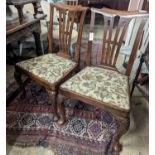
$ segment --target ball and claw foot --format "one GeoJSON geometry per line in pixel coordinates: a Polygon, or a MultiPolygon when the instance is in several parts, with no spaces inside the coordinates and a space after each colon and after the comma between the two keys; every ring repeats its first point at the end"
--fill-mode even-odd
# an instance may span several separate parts
{"type": "Polygon", "coordinates": [[[116,151],[117,153],[117,155],[121,155],[118,153],[122,151],[122,144],[118,143],[114,146],[115,153],[116,151]]]}
{"type": "Polygon", "coordinates": [[[57,122],[58,120],[58,116],[56,115],[55,114],[53,118],[54,122],[57,122]]]}
{"type": "Polygon", "coordinates": [[[58,120],[58,123],[59,125],[63,125],[65,122],[65,120],[61,118],[58,120]]]}

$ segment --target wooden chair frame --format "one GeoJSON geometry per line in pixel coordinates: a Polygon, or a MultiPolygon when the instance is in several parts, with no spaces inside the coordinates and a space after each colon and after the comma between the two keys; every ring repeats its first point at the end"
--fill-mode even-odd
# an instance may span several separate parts
{"type": "MultiPolygon", "coordinates": [[[[87,66],[91,66],[91,54],[92,50],[93,36],[95,20],[95,14],[99,14],[103,15],[105,24],[103,31],[107,34],[107,31],[109,31],[109,36],[104,36],[103,43],[103,49],[100,58],[101,58],[98,65],[99,67],[108,69],[118,71],[116,67],[116,63],[121,46],[123,42],[124,36],[130,22],[133,18],[142,18],[142,20],[137,33],[134,45],[133,44],[132,52],[130,57],[128,66],[125,74],[129,77],[135,57],[136,57],[136,53],[139,47],[143,33],[143,29],[146,21],[148,17],[148,14],[140,13],[134,11],[134,12],[119,11],[108,9],[98,9],[92,8],[91,11],[90,33],[90,37],[89,37],[86,61],[87,66]],[[117,18],[115,17],[119,17],[119,21],[118,26],[116,33],[117,34],[114,39],[114,41],[111,41],[112,31],[114,24],[114,18],[117,18]],[[121,28],[119,27],[123,27],[122,32],[120,36],[120,39],[117,39],[118,34],[121,28]],[[109,52],[109,54],[108,54],[104,51],[106,51],[105,44],[107,44],[107,48],[109,52]],[[116,51],[114,54],[114,49],[117,44],[116,51]],[[110,44],[114,45],[110,48],[110,44]]],[[[64,103],[65,98],[70,98],[78,100],[88,104],[90,104],[110,112],[115,116],[117,125],[118,125],[118,132],[113,141],[112,142],[112,148],[108,149],[112,151],[112,150],[117,151],[118,155],[121,150],[121,145],[119,144],[119,140],[122,135],[125,134],[129,127],[130,122],[129,115],[130,110],[122,109],[119,108],[115,106],[87,97],[65,89],[60,87],[58,97],[58,112],[60,116],[60,118],[58,122],[59,124],[63,124],[66,120],[65,115],[65,111],[63,103],[64,103]]],[[[128,95],[130,91],[129,89],[128,93],[128,95]]]]}
{"type": "Polygon", "coordinates": [[[74,6],[78,5],[78,0],[65,0],[66,4],[69,5],[73,6],[76,5],[74,6]]]}
{"type": "Polygon", "coordinates": [[[22,92],[21,98],[25,97],[26,93],[24,86],[24,85],[21,78],[22,74],[24,74],[45,88],[48,93],[49,97],[50,100],[53,101],[54,111],[53,109],[54,119],[55,121],[58,120],[57,111],[57,99],[58,89],[61,83],[62,83],[71,76],[76,69],[78,65],[79,59],[79,54],[80,50],[82,33],[83,29],[84,20],[87,8],[86,7],[78,6],[73,6],[71,7],[67,5],[63,4],[52,4],[51,2],[50,6],[51,7],[50,16],[50,26],[48,35],[49,47],[49,53],[52,53],[53,37],[53,24],[54,8],[56,8],[59,12],[59,17],[60,15],[59,22],[60,26],[59,27],[60,48],[59,52],[57,54],[58,56],[63,57],[67,59],[71,59],[69,48],[71,40],[71,38],[75,16],[78,13],[80,13],[79,31],[76,45],[75,52],[73,60],[77,64],[73,69],[68,71],[60,80],[53,84],[50,83],[35,75],[28,71],[23,69],[20,67],[16,65],[15,67],[15,71],[14,76],[16,80],[20,87],[20,89],[22,92]],[[67,25],[65,25],[63,21],[65,21],[65,13],[68,12],[68,16],[67,25]]]}
{"type": "Polygon", "coordinates": [[[132,97],[135,87],[137,87],[137,88],[142,94],[149,103],[149,94],[144,91],[138,84],[140,84],[144,82],[148,82],[149,80],[149,75],[145,77],[144,77],[140,80],[138,80],[138,78],[140,74],[142,67],[143,64],[145,64],[147,68],[148,72],[149,70],[149,51],[150,50],[146,49],[145,54],[144,52],[141,56],[139,65],[137,70],[136,75],[133,81],[132,85],[131,94],[130,92],[131,97],[132,97]]]}

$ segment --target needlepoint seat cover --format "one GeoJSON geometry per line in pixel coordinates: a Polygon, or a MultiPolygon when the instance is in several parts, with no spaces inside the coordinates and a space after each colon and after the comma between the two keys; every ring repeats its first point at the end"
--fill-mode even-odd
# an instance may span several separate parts
{"type": "Polygon", "coordinates": [[[127,110],[131,109],[130,108],[129,100],[128,77],[124,75],[117,72],[118,71],[109,70],[97,67],[87,67],[85,68],[77,74],[61,85],[61,89],[81,95],[95,99],[104,103],[110,104],[120,109],[127,110]]]}
{"type": "Polygon", "coordinates": [[[45,55],[30,59],[25,61],[19,62],[16,65],[20,68],[36,76],[41,79],[50,83],[51,84],[55,84],[53,83],[57,82],[62,79],[65,75],[66,74],[71,71],[76,67],[76,63],[71,60],[67,59],[66,59],[55,54],[45,54],[45,55]]]}

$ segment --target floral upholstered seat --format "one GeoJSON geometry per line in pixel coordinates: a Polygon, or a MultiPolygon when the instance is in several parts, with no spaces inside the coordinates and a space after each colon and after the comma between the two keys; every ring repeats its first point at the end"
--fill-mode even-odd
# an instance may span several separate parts
{"type": "Polygon", "coordinates": [[[129,99],[128,84],[128,77],[115,71],[103,69],[104,68],[94,67],[86,67],[81,71],[70,79],[61,85],[61,89],[65,89],[65,91],[67,91],[81,95],[95,99],[99,101],[101,101],[108,104],[111,104],[118,108],[128,110],[130,109],[129,99]]]}
{"type": "Polygon", "coordinates": [[[42,56],[41,56],[24,61],[17,63],[16,65],[26,71],[40,78],[45,81],[49,82],[51,84],[55,84],[53,83],[57,82],[63,78],[65,74],[66,74],[76,67],[76,63],[72,61],[56,55],[57,54],[47,54],[42,56]]]}

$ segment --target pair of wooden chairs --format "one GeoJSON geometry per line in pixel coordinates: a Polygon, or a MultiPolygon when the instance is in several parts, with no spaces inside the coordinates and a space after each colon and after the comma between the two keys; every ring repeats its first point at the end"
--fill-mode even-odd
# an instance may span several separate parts
{"type": "Polygon", "coordinates": [[[137,50],[139,48],[143,32],[143,28],[148,17],[148,14],[143,14],[132,12],[119,11],[103,8],[105,9],[99,9],[91,8],[91,16],[90,29],[86,61],[87,67],[86,67],[76,74],[79,63],[81,42],[84,20],[87,8],[78,5],[76,6],[72,6],[61,4],[56,4],[58,5],[51,4],[49,39],[49,54],[41,56],[28,60],[17,63],[15,67],[15,79],[19,84],[22,91],[22,96],[24,97],[26,93],[20,75],[25,74],[42,86],[46,88],[54,108],[53,112],[54,116],[54,121],[58,121],[59,124],[63,124],[66,120],[65,116],[64,101],[66,97],[72,98],[95,106],[113,113],[116,118],[116,121],[118,125],[118,134],[114,138],[112,150],[113,148],[119,154],[120,149],[119,140],[122,135],[128,130],[129,124],[130,101],[128,77],[129,77],[137,50]],[[116,68],[116,64],[120,49],[129,23],[134,18],[141,18],[135,41],[125,75],[120,73],[116,68]],[[96,67],[91,65],[92,46],[93,46],[95,18],[96,13],[102,15],[104,20],[103,29],[103,39],[102,50],[99,55],[96,67]],[[57,54],[52,53],[53,15],[53,11],[55,7],[59,12],[59,34],[60,48],[57,54]],[[77,13],[79,18],[79,28],[76,46],[74,54],[72,56],[69,50],[73,26],[77,13]],[[66,13],[68,17],[66,21],[66,13]]]}

